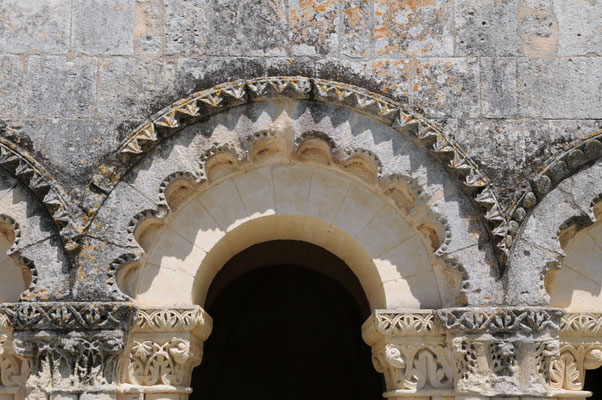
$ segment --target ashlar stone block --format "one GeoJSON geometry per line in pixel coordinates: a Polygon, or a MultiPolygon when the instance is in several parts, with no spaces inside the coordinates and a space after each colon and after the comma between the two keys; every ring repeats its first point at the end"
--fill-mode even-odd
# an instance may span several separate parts
{"type": "Polygon", "coordinates": [[[24,66],[22,61],[18,56],[10,55],[0,56],[0,117],[9,118],[18,116],[22,109],[24,66]]]}
{"type": "Polygon", "coordinates": [[[25,83],[25,113],[53,117],[89,117],[94,115],[96,100],[96,78],[97,74],[96,59],[84,57],[76,58],[71,61],[61,56],[34,56],[29,58],[27,76],[25,83]]]}
{"type": "Polygon", "coordinates": [[[117,0],[113,1],[97,0],[73,0],[72,32],[72,44],[74,52],[92,55],[133,55],[134,4],[134,0],[117,0]]]}
{"type": "Polygon", "coordinates": [[[0,5],[0,53],[26,53],[30,52],[41,53],[67,53],[69,44],[70,13],[71,0],[40,1],[36,0],[3,0],[0,5]]]}
{"type": "Polygon", "coordinates": [[[602,55],[602,6],[599,1],[579,0],[572,1],[554,1],[554,11],[558,20],[558,55],[563,56],[586,55],[602,55]]]}

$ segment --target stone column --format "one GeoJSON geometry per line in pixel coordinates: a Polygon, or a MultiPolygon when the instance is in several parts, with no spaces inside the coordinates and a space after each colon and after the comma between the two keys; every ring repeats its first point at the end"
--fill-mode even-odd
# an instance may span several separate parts
{"type": "Polygon", "coordinates": [[[116,367],[118,357],[125,347],[125,338],[131,326],[136,310],[134,306],[128,303],[106,302],[107,303],[49,302],[30,303],[24,302],[11,305],[6,311],[12,321],[14,338],[13,345],[16,355],[29,359],[31,372],[26,384],[27,399],[58,399],[83,400],[101,398],[116,398],[116,367]]]}
{"type": "Polygon", "coordinates": [[[130,400],[184,400],[191,391],[190,384],[192,369],[201,363],[204,342],[208,337],[212,328],[212,318],[199,306],[160,306],[158,307],[147,307],[140,310],[125,352],[120,362],[120,381],[118,398],[130,400]]]}
{"type": "Polygon", "coordinates": [[[461,308],[438,310],[435,313],[446,331],[447,339],[455,361],[454,377],[456,397],[508,397],[517,396],[540,397],[551,397],[549,373],[551,360],[559,355],[558,333],[561,311],[556,309],[536,308],[504,308],[461,308]]]}
{"type": "Polygon", "coordinates": [[[435,322],[433,313],[429,310],[419,310],[407,312],[392,310],[376,310],[362,326],[362,334],[365,342],[372,347],[372,355],[373,363],[377,371],[384,374],[387,390],[383,395],[389,399],[403,399],[411,398],[427,400],[431,397],[446,397],[454,395],[454,381],[453,357],[446,343],[444,333],[435,322]]]}

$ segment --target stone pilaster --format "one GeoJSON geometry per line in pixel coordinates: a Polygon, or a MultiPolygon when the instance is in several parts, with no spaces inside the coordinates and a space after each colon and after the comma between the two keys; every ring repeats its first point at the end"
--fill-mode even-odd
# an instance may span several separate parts
{"type": "Polygon", "coordinates": [[[56,303],[24,303],[14,304],[4,309],[12,322],[14,338],[13,347],[16,355],[29,359],[31,372],[26,384],[28,398],[42,398],[66,396],[75,399],[84,394],[90,396],[105,395],[114,398],[116,391],[116,372],[117,360],[125,345],[125,339],[132,323],[136,310],[133,305],[126,303],[78,303],[74,302],[56,303]]]}
{"type": "Polygon", "coordinates": [[[434,312],[447,334],[447,339],[455,359],[454,377],[456,396],[516,396],[549,397],[551,388],[549,375],[551,361],[558,356],[559,350],[558,334],[561,311],[555,309],[539,308],[458,308],[439,310],[434,312]]]}

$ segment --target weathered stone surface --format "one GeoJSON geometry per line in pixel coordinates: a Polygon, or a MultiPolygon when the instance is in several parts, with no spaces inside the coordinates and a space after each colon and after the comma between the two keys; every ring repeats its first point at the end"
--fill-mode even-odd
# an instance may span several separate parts
{"type": "Polygon", "coordinates": [[[475,117],[479,115],[480,111],[479,80],[479,65],[477,60],[473,58],[422,58],[413,62],[412,68],[410,92],[411,105],[416,108],[421,109],[430,117],[439,118],[454,116],[475,117]]]}
{"type": "Polygon", "coordinates": [[[288,47],[287,4],[286,0],[277,0],[259,3],[254,0],[245,0],[233,2],[226,0],[211,0],[210,5],[212,11],[209,23],[208,54],[213,55],[238,56],[285,56],[288,47]]]}
{"type": "Polygon", "coordinates": [[[73,4],[72,31],[72,43],[74,52],[92,55],[131,55],[133,51],[134,5],[134,0],[118,0],[114,1],[92,0],[75,0],[73,4]]]}
{"type": "Polygon", "coordinates": [[[393,98],[407,102],[411,89],[412,62],[404,59],[378,59],[366,63],[366,74],[376,81],[382,82],[381,90],[384,94],[393,98]]]}
{"type": "Polygon", "coordinates": [[[19,116],[22,110],[23,89],[24,75],[24,65],[22,60],[17,56],[0,56],[0,118],[9,118],[19,116]]]}
{"type": "Polygon", "coordinates": [[[517,30],[517,4],[519,0],[488,0],[484,1],[476,0],[456,0],[454,4],[455,12],[455,23],[457,32],[455,54],[461,56],[510,56],[519,54],[521,44],[517,30]]]}
{"type": "Polygon", "coordinates": [[[135,22],[133,30],[134,40],[134,52],[144,54],[157,54],[161,52],[165,46],[163,35],[163,29],[162,6],[159,1],[137,1],[135,5],[135,22]]]}
{"type": "Polygon", "coordinates": [[[164,11],[165,15],[165,28],[166,54],[204,54],[206,50],[207,40],[209,34],[208,27],[208,18],[210,11],[209,2],[205,0],[196,0],[192,1],[182,0],[170,1],[172,0],[163,0],[164,11]]]}
{"type": "Polygon", "coordinates": [[[138,116],[155,112],[169,104],[175,95],[176,70],[174,65],[170,62],[164,62],[151,60],[130,58],[111,58],[101,63],[99,71],[98,88],[98,113],[110,118],[138,116]]]}
{"type": "Polygon", "coordinates": [[[480,61],[480,68],[482,115],[487,118],[509,118],[515,116],[517,111],[516,96],[516,63],[514,59],[504,58],[482,58],[480,61]]]}
{"type": "Polygon", "coordinates": [[[599,71],[602,67],[602,58],[579,58],[555,60],[543,59],[527,59],[518,61],[518,98],[519,112],[521,116],[535,118],[562,118],[589,119],[602,118],[602,97],[600,93],[602,86],[602,74],[591,74],[592,71],[599,71]]]}
{"type": "Polygon", "coordinates": [[[327,55],[337,52],[338,42],[337,25],[339,25],[339,20],[338,1],[334,0],[317,1],[311,0],[288,0],[289,17],[288,15],[291,51],[292,55],[304,56],[327,55]]]}
{"type": "Polygon", "coordinates": [[[203,60],[188,58],[180,58],[178,61],[177,85],[179,93],[188,94],[198,90],[207,88],[212,86],[215,81],[216,76],[225,76],[225,81],[257,77],[265,75],[264,59],[258,58],[251,58],[217,57],[203,60]]]}
{"type": "Polygon", "coordinates": [[[390,55],[437,56],[451,56],[453,51],[453,40],[450,33],[453,13],[452,3],[446,0],[435,0],[404,2],[393,0],[375,0],[374,15],[375,20],[374,35],[376,55],[390,55]]]}
{"type": "Polygon", "coordinates": [[[46,1],[42,2],[33,0],[3,0],[0,10],[3,16],[0,20],[0,53],[64,53],[68,51],[69,41],[71,6],[71,0],[46,1]]]}
{"type": "Polygon", "coordinates": [[[89,117],[95,115],[96,95],[97,60],[93,58],[81,57],[69,60],[61,56],[31,56],[28,63],[27,78],[25,85],[25,112],[30,115],[54,117],[89,117]]]}
{"type": "Polygon", "coordinates": [[[556,55],[558,46],[558,25],[556,17],[554,13],[552,2],[545,0],[520,0],[517,11],[518,15],[518,29],[521,42],[522,53],[527,56],[534,57],[553,57],[556,55]]]}
{"type": "Polygon", "coordinates": [[[370,46],[372,32],[370,3],[363,0],[342,0],[342,26],[339,40],[341,53],[346,56],[353,57],[365,57],[371,55],[372,50],[370,46]]]}
{"type": "Polygon", "coordinates": [[[602,55],[602,7],[599,2],[595,1],[581,0],[575,0],[574,2],[554,1],[554,11],[558,20],[558,55],[563,56],[586,55],[602,55]]]}

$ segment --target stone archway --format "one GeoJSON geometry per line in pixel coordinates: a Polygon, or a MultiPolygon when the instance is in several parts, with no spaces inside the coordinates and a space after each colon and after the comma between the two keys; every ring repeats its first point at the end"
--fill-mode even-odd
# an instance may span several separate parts
{"type": "Polygon", "coordinates": [[[325,399],[340,398],[364,400],[380,398],[384,388],[378,373],[372,367],[370,349],[361,338],[361,325],[369,315],[370,308],[357,279],[345,264],[334,255],[317,246],[295,241],[272,241],[252,246],[232,258],[220,271],[211,285],[205,307],[215,320],[212,335],[205,344],[202,364],[193,373],[191,385],[194,391],[190,399],[238,399],[243,391],[246,399],[325,399]]]}

